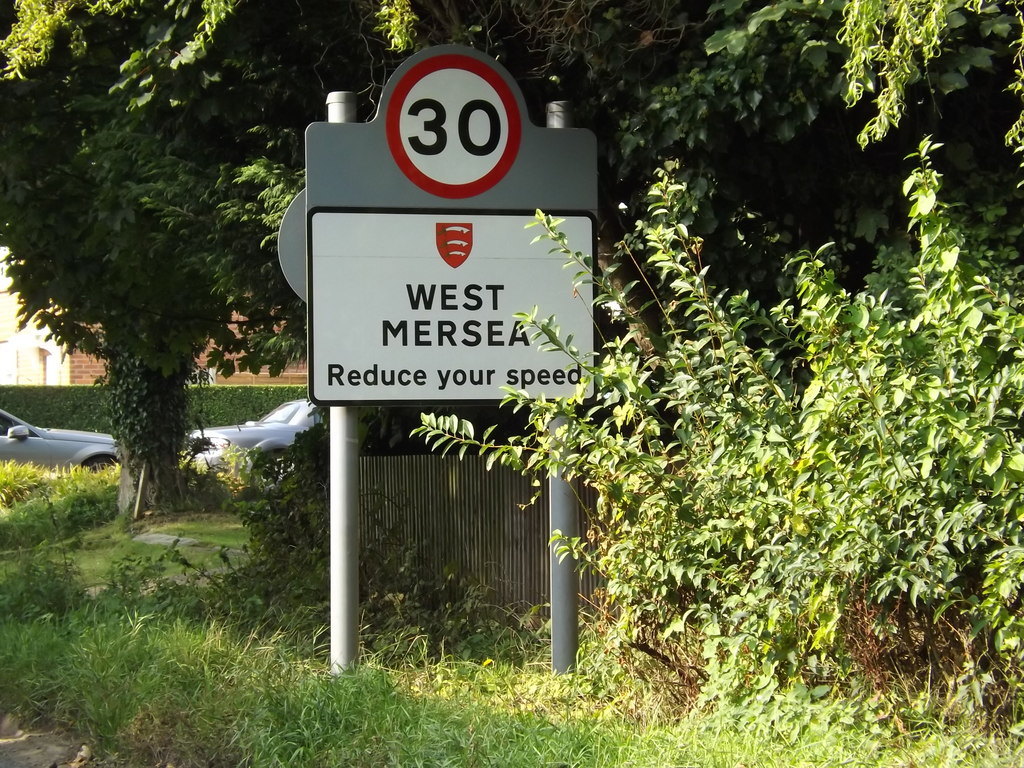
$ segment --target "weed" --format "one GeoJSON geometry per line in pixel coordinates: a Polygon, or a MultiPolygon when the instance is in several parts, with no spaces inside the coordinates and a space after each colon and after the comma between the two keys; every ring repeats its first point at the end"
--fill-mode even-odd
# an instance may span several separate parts
{"type": "Polygon", "coordinates": [[[76,568],[67,560],[55,560],[39,552],[29,552],[22,555],[9,567],[0,574],[0,615],[10,620],[30,621],[39,618],[64,615],[84,602],[84,591],[78,582],[76,568]]]}
{"type": "Polygon", "coordinates": [[[37,488],[46,482],[48,471],[35,465],[18,463],[11,461],[0,462],[0,512],[27,498],[37,488]]]}
{"type": "Polygon", "coordinates": [[[45,541],[59,541],[113,518],[116,514],[116,494],[117,470],[113,468],[96,472],[76,468],[65,472],[39,473],[39,483],[32,487],[30,495],[25,495],[0,516],[0,550],[32,548],[45,541]]]}

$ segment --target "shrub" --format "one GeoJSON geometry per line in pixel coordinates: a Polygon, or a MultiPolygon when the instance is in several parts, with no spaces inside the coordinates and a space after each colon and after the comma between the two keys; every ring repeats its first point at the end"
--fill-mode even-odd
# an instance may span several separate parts
{"type": "Polygon", "coordinates": [[[85,593],[77,577],[77,572],[72,564],[65,560],[54,560],[33,552],[18,558],[14,565],[0,572],[0,615],[4,620],[28,622],[46,617],[61,616],[82,605],[85,599],[85,593]]]}
{"type": "Polygon", "coordinates": [[[0,511],[28,498],[34,490],[44,483],[47,475],[47,470],[35,465],[7,461],[9,462],[0,462],[0,511]]]}
{"type": "MultiPolygon", "coordinates": [[[[924,143],[919,167],[906,184],[915,249],[908,272],[883,272],[885,290],[869,289],[851,297],[817,257],[800,253],[790,264],[797,296],[766,311],[746,296],[718,295],[706,282],[698,245],[677,222],[680,189],[666,173],[653,190],[650,220],[640,224],[633,250],[644,257],[659,298],[643,306],[634,285],[620,292],[608,278],[599,279],[604,307],[626,314],[629,330],[606,344],[599,362],[579,360],[589,373],[577,396],[554,402],[509,396],[531,414],[531,431],[520,439],[497,445],[454,417],[425,417],[421,432],[443,451],[473,446],[511,466],[555,470],[581,478],[600,493],[591,533],[598,543],[592,554],[577,541],[566,544],[606,575],[621,640],[671,666],[681,679],[704,683],[704,695],[758,711],[784,692],[799,690],[816,699],[848,683],[890,689],[901,675],[942,684],[968,704],[998,709],[1018,679],[1024,644],[1024,543],[1020,515],[1024,469],[1024,320],[1015,301],[984,274],[938,200],[940,178],[930,165],[924,143]],[[660,312],[664,330],[655,336],[642,333],[641,312],[654,306],[660,312]],[[595,401],[583,400],[587,383],[595,387],[595,401]]],[[[579,358],[559,337],[553,320],[527,318],[550,345],[579,358]]],[[[881,264],[902,256],[892,249],[879,255],[881,264]]]]}
{"type": "Polygon", "coordinates": [[[0,387],[0,406],[23,420],[40,427],[90,430],[107,433],[111,432],[107,391],[104,386],[39,386],[16,385],[0,387]]]}
{"type": "Polygon", "coordinates": [[[253,571],[265,577],[267,595],[277,592],[282,584],[291,584],[291,588],[280,598],[303,602],[307,597],[318,603],[326,594],[328,507],[326,480],[329,474],[326,425],[320,424],[297,435],[292,445],[280,457],[254,451],[250,456],[252,463],[245,475],[248,484],[236,502],[236,508],[249,534],[249,549],[253,571]]]}
{"type": "Polygon", "coordinates": [[[99,471],[93,471],[77,468],[61,472],[44,472],[36,469],[40,481],[22,500],[12,504],[10,510],[0,515],[0,549],[29,548],[46,541],[57,541],[111,520],[116,514],[117,477],[118,469],[113,467],[99,471]]]}
{"type": "MultiPolygon", "coordinates": [[[[230,578],[228,599],[237,601],[231,613],[251,612],[253,619],[262,620],[267,609],[294,618],[296,612],[310,619],[316,628],[322,627],[327,615],[329,555],[329,500],[327,490],[329,455],[327,424],[320,424],[297,435],[295,442],[280,456],[252,453],[252,466],[243,474],[248,483],[235,499],[235,507],[249,534],[249,558],[230,578]]],[[[475,653],[474,640],[504,633],[503,615],[487,602],[487,590],[466,578],[456,567],[442,568],[426,560],[396,527],[374,526],[372,536],[365,529],[361,538],[359,568],[362,639],[371,650],[401,655],[409,644],[421,643],[426,653],[456,652],[475,653]]]]}

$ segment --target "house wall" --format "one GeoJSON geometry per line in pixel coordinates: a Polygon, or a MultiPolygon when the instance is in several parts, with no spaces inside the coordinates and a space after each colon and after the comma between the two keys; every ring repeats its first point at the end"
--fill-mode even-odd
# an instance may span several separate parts
{"type": "Polygon", "coordinates": [[[105,373],[105,366],[103,362],[95,358],[76,351],[69,356],[69,383],[77,385],[94,385],[105,373]]]}
{"type": "MultiPolygon", "coordinates": [[[[10,292],[10,281],[4,273],[3,262],[5,251],[0,248],[0,385],[24,384],[28,385],[59,384],[92,385],[105,374],[105,367],[102,361],[79,352],[68,354],[51,341],[47,341],[45,332],[37,327],[29,327],[19,330],[17,317],[19,306],[17,295],[10,292]]],[[[211,373],[211,382],[215,384],[236,385],[260,385],[277,384],[304,385],[307,380],[307,365],[303,362],[289,367],[278,376],[271,377],[265,369],[258,374],[240,373],[225,377],[211,373]]]]}
{"type": "Polygon", "coordinates": [[[258,374],[238,372],[229,377],[212,374],[212,380],[214,384],[234,385],[305,385],[307,381],[307,365],[304,361],[291,365],[277,376],[271,376],[266,368],[262,369],[258,374]]]}
{"type": "MultiPolygon", "coordinates": [[[[259,374],[245,373],[236,373],[228,378],[210,371],[209,377],[212,384],[221,385],[305,385],[307,381],[307,367],[305,361],[290,366],[278,376],[271,376],[265,367],[259,374]]],[[[79,353],[73,353],[69,358],[69,384],[93,385],[105,372],[105,367],[101,360],[79,353]]]]}
{"type": "Polygon", "coordinates": [[[0,253],[0,385],[13,384],[28,384],[33,385],[70,383],[70,369],[67,361],[58,346],[46,338],[46,332],[32,325],[20,329],[18,319],[19,303],[17,297],[9,291],[10,283],[3,270],[3,253],[0,253]]]}

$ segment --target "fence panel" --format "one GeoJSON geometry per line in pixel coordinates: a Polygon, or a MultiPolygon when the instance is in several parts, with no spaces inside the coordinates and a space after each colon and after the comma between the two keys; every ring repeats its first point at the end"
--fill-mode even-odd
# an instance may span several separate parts
{"type": "MultiPolygon", "coordinates": [[[[488,472],[481,457],[419,456],[363,457],[360,461],[361,527],[367,542],[397,534],[416,549],[416,554],[439,569],[452,569],[491,590],[496,603],[518,610],[549,603],[550,562],[548,553],[549,531],[547,479],[542,477],[539,488],[533,484],[532,478],[495,464],[488,472]]],[[[592,573],[582,574],[581,593],[591,595],[598,581],[592,573]]],[[[583,505],[593,503],[591,494],[582,494],[580,531],[586,531],[586,515],[583,505]]]]}

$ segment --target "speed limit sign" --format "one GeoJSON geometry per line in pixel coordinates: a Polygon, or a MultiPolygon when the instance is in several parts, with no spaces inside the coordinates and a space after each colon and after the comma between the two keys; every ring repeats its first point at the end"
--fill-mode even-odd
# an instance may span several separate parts
{"type": "MultiPolygon", "coordinates": [[[[511,390],[535,397],[587,397],[593,389],[585,370],[594,358],[593,287],[576,265],[569,270],[560,248],[535,235],[538,210],[554,216],[568,252],[596,255],[597,145],[593,132],[568,126],[564,101],[548,103],[545,125],[533,124],[518,84],[499,62],[467,46],[448,45],[425,49],[403,62],[383,86],[374,118],[363,124],[352,109],[355,92],[330,94],[329,121],[310,123],[305,132],[306,188],[286,214],[279,238],[280,259],[290,283],[304,274],[307,305],[309,396],[314,403],[331,406],[501,402],[511,390]],[[567,346],[549,344],[547,334],[558,331],[567,346]]],[[[334,670],[354,663],[358,647],[358,495],[354,480],[358,470],[354,417],[334,411],[331,435],[331,657],[334,670]]],[[[574,605],[578,590],[571,558],[552,560],[552,667],[567,672],[576,658],[574,605]]],[[[552,486],[551,530],[572,531],[578,514],[568,505],[571,489],[552,486]]]]}
{"type": "Polygon", "coordinates": [[[425,49],[403,62],[384,85],[376,114],[369,122],[314,122],[306,129],[307,209],[350,207],[402,209],[595,211],[597,206],[596,137],[587,129],[538,126],[532,122],[518,84],[498,61],[468,46],[448,45],[425,49]]]}
{"type": "Polygon", "coordinates": [[[532,123],[520,86],[498,61],[469,47],[452,45],[426,49],[403,62],[385,84],[372,120],[316,122],[306,128],[305,228],[293,239],[302,241],[306,282],[310,398],[321,405],[500,401],[509,386],[547,397],[574,395],[581,380],[581,360],[593,354],[592,291],[574,282],[575,270],[564,270],[564,257],[529,229],[539,209],[556,216],[571,252],[595,253],[596,139],[590,131],[565,126],[561,120],[542,126],[532,123]],[[574,358],[551,350],[528,332],[519,315],[532,312],[545,319],[554,316],[579,355],[574,358]]]}
{"type": "Polygon", "coordinates": [[[491,188],[505,176],[516,160],[521,140],[521,118],[516,100],[508,85],[495,70],[479,59],[456,53],[426,58],[403,74],[394,87],[387,109],[385,127],[389,150],[397,165],[409,180],[428,193],[449,199],[475,196],[491,188]]]}

